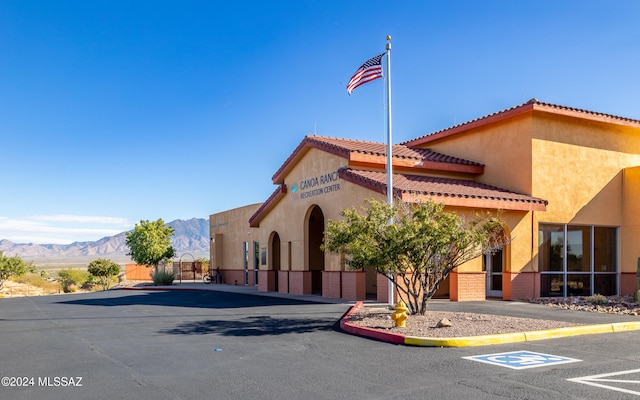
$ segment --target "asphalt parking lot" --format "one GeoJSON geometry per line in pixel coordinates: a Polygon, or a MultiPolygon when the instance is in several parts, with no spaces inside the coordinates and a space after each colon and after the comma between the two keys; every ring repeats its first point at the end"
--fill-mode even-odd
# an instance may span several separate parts
{"type": "MultiPolygon", "coordinates": [[[[338,321],[351,306],[346,303],[315,303],[294,298],[261,296],[213,290],[131,291],[118,290],[98,293],[7,299],[0,299],[1,399],[396,399],[556,399],[635,398],[640,395],[640,335],[638,331],[469,348],[427,348],[396,345],[345,334],[338,328],[338,321]]],[[[582,314],[563,314],[562,318],[578,317],[582,314]]]]}

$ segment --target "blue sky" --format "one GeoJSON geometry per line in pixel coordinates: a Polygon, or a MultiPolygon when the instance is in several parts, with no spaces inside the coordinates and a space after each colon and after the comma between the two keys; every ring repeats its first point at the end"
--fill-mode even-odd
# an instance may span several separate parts
{"type": "Polygon", "coordinates": [[[357,88],[350,97],[344,90],[349,78],[361,63],[384,51],[386,34],[392,36],[392,83],[394,143],[400,142],[523,103],[533,97],[547,102],[640,119],[640,1],[541,0],[535,1],[274,1],[252,2],[207,1],[142,1],[0,0],[0,162],[2,193],[0,197],[0,238],[16,242],[59,243],[99,239],[131,228],[140,220],[206,218],[212,213],[263,201],[273,192],[272,175],[307,133],[385,142],[384,85],[382,79],[357,88]]]}

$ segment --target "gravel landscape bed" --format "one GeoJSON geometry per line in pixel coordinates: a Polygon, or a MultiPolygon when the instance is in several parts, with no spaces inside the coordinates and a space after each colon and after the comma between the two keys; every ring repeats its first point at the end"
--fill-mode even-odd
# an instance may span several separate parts
{"type": "MultiPolygon", "coordinates": [[[[567,327],[579,325],[574,323],[568,322],[471,313],[457,312],[427,311],[425,315],[411,315],[407,321],[407,327],[403,328],[394,327],[394,322],[390,317],[392,311],[383,307],[361,307],[351,314],[349,322],[355,325],[411,336],[434,338],[441,338],[466,337],[519,332],[525,332],[567,327]],[[446,318],[452,326],[437,327],[439,322],[446,318]]],[[[607,304],[592,304],[584,297],[556,298],[533,299],[531,302],[546,306],[594,312],[620,314],[636,316],[640,314],[640,307],[632,298],[616,296],[607,298],[607,304]]]]}

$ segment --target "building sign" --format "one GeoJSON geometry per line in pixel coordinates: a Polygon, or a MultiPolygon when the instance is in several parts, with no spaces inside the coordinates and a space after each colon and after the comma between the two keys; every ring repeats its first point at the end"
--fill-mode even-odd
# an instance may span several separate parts
{"type": "Polygon", "coordinates": [[[322,174],[318,176],[308,178],[300,180],[298,183],[294,183],[291,188],[291,199],[294,200],[308,198],[317,196],[338,191],[340,190],[339,176],[338,171],[333,171],[333,172],[322,174]]]}
{"type": "Polygon", "coordinates": [[[210,229],[216,229],[214,228],[224,227],[229,225],[229,222],[226,222],[224,221],[222,216],[221,215],[217,215],[215,218],[215,223],[211,224],[210,229]]]}

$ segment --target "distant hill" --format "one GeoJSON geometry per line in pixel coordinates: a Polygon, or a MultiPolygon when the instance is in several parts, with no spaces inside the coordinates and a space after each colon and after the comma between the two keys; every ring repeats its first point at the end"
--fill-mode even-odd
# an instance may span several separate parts
{"type": "MultiPolygon", "coordinates": [[[[38,266],[69,266],[86,265],[95,258],[107,258],[121,264],[132,262],[130,256],[125,255],[130,251],[125,244],[126,231],[113,236],[105,237],[97,241],[75,242],[67,245],[53,244],[36,244],[32,243],[24,244],[14,243],[8,240],[0,240],[0,251],[9,256],[17,255],[28,261],[32,261],[38,266]]],[[[172,241],[177,258],[188,253],[195,258],[209,258],[209,231],[208,220],[194,218],[189,220],[175,220],[166,224],[174,229],[174,234],[172,241]]],[[[183,261],[192,261],[192,257],[183,257],[183,261]]]]}

